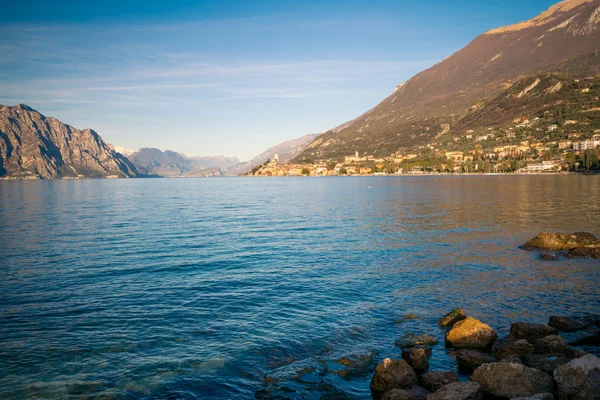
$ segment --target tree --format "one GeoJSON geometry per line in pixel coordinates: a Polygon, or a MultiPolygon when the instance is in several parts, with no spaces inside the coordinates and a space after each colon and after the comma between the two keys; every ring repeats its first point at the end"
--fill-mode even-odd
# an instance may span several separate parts
{"type": "Polygon", "coordinates": [[[301,173],[302,175],[306,175],[306,176],[310,175],[310,171],[306,168],[302,168],[301,173]]]}
{"type": "Polygon", "coordinates": [[[342,175],[347,175],[347,169],[343,167],[341,167],[339,171],[339,174],[342,175]]]}

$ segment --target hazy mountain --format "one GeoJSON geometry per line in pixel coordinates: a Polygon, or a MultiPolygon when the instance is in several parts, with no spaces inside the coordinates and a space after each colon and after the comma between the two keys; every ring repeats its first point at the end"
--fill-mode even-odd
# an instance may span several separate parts
{"type": "Polygon", "coordinates": [[[320,136],[298,157],[296,161],[311,161],[316,159],[339,158],[355,152],[386,156],[399,150],[412,148],[457,134],[456,128],[461,125],[459,121],[475,110],[479,109],[525,76],[552,71],[561,72],[571,77],[584,77],[594,75],[600,71],[600,0],[568,0],[557,4],[537,17],[515,25],[491,30],[479,36],[463,49],[397,87],[392,94],[378,105],[336,132],[332,130],[320,136]]]}
{"type": "Polygon", "coordinates": [[[163,151],[153,148],[143,148],[128,156],[129,160],[134,164],[140,173],[147,176],[168,177],[202,177],[221,176],[222,173],[219,167],[207,168],[200,162],[192,158],[189,158],[179,153],[169,150],[163,151]]]}
{"type": "Polygon", "coordinates": [[[254,166],[259,165],[270,159],[273,159],[275,154],[279,154],[279,161],[282,163],[288,162],[302,153],[307,147],[319,134],[309,134],[300,138],[291,140],[277,145],[270,148],[253,158],[252,160],[238,164],[233,170],[229,171],[230,174],[237,175],[250,171],[254,166]]]}
{"type": "Polygon", "coordinates": [[[56,119],[44,116],[24,104],[11,107],[0,105],[0,177],[25,178],[41,178],[46,179],[68,177],[135,177],[138,173],[129,160],[103,141],[99,135],[91,129],[79,130],[67,125],[56,119]]]}
{"type": "Polygon", "coordinates": [[[237,157],[229,156],[217,155],[219,156],[199,156],[187,157],[192,160],[193,160],[197,163],[204,168],[218,168],[224,171],[233,168],[238,165],[240,161],[237,157]]]}

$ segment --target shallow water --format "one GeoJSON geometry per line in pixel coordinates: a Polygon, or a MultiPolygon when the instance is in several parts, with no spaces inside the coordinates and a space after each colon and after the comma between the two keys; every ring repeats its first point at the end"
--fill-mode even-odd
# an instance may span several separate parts
{"type": "MultiPolygon", "coordinates": [[[[521,251],[517,246],[542,231],[588,231],[600,235],[600,176],[467,176],[463,177],[333,178],[84,180],[76,181],[0,181],[0,398],[251,398],[265,396],[314,399],[342,394],[359,399],[370,399],[369,382],[375,364],[387,356],[400,356],[393,342],[407,332],[431,333],[442,339],[444,334],[435,325],[436,319],[457,305],[505,334],[511,321],[545,322],[551,313],[600,313],[600,263],[596,260],[540,261],[537,253],[521,251]],[[421,319],[395,323],[405,313],[416,313],[421,319]],[[343,357],[359,360],[349,368],[343,357]]],[[[434,348],[432,370],[454,366],[442,343],[434,348]]]]}

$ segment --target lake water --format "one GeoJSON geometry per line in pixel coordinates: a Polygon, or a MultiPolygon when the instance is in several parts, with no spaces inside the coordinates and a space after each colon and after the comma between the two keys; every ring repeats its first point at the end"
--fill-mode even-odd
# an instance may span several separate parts
{"type": "MultiPolygon", "coordinates": [[[[544,323],[552,313],[600,312],[600,264],[598,260],[541,261],[538,253],[521,251],[518,246],[542,231],[588,231],[600,235],[600,176],[466,176],[458,177],[156,179],[55,181],[0,181],[0,398],[143,398],[147,399],[240,398],[370,398],[369,383],[374,367],[382,358],[401,355],[393,342],[407,332],[430,333],[443,340],[443,332],[434,325],[439,317],[458,305],[504,334],[517,319],[544,323]],[[397,320],[406,313],[416,313],[421,319],[396,324],[397,320]],[[357,361],[346,367],[342,357],[357,361]]],[[[434,348],[431,370],[454,367],[442,343],[434,348]]]]}

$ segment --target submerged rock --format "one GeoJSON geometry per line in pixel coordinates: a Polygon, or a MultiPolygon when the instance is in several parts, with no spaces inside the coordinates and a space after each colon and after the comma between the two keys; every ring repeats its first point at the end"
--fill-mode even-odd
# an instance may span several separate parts
{"type": "Polygon", "coordinates": [[[420,347],[405,349],[402,352],[402,357],[415,371],[420,372],[426,372],[429,368],[429,359],[432,355],[432,351],[430,348],[420,347]]]}
{"type": "Polygon", "coordinates": [[[497,334],[490,326],[478,320],[468,316],[466,319],[456,322],[450,330],[445,335],[446,344],[453,347],[462,348],[485,348],[491,346],[497,339],[497,334]]]}
{"type": "Polygon", "coordinates": [[[430,394],[430,392],[423,388],[419,386],[414,386],[409,389],[393,389],[383,394],[380,400],[426,400],[430,394]]]}
{"type": "Polygon", "coordinates": [[[398,388],[401,389],[408,389],[417,384],[417,377],[415,372],[411,366],[404,360],[393,360],[386,358],[378,365],[370,384],[374,397],[379,397],[387,391],[398,388]]]}
{"type": "Polygon", "coordinates": [[[582,331],[578,331],[575,333],[568,335],[567,341],[570,345],[575,346],[600,346],[600,331],[597,327],[593,327],[582,331]]]}
{"type": "Polygon", "coordinates": [[[580,317],[550,316],[548,325],[557,329],[563,332],[573,332],[586,329],[593,325],[594,321],[590,318],[580,317]]]}
{"type": "Polygon", "coordinates": [[[510,334],[517,339],[524,339],[531,343],[534,343],[538,340],[549,335],[556,335],[558,332],[558,330],[547,325],[543,324],[535,324],[522,322],[518,322],[511,325],[510,334]]]}
{"type": "Polygon", "coordinates": [[[525,339],[520,339],[516,340],[513,336],[509,336],[499,340],[495,342],[492,349],[492,353],[495,357],[499,359],[503,359],[511,357],[522,357],[534,353],[535,346],[531,344],[525,339]]]}
{"type": "Polygon", "coordinates": [[[425,374],[420,377],[420,382],[428,391],[435,392],[444,386],[451,383],[458,382],[458,377],[456,373],[451,371],[433,371],[425,374]]]}
{"type": "Polygon", "coordinates": [[[469,370],[475,369],[481,365],[486,363],[490,363],[497,362],[495,358],[491,356],[476,350],[460,350],[456,352],[456,357],[459,364],[462,368],[469,370]]]}
{"type": "Polygon", "coordinates": [[[467,317],[466,313],[460,307],[455,309],[438,320],[438,325],[442,327],[449,327],[453,326],[457,322],[466,319],[467,317]]]}
{"type": "Polygon", "coordinates": [[[554,380],[557,382],[559,399],[578,400],[600,399],[600,359],[593,355],[589,354],[583,357],[573,360],[554,371],[554,380]]]}
{"type": "Polygon", "coordinates": [[[541,393],[553,392],[553,381],[551,377],[543,372],[526,366],[521,364],[511,363],[493,363],[491,364],[485,364],[477,368],[472,375],[471,380],[480,384],[484,392],[491,395],[505,398],[526,397],[541,393]]]}
{"type": "Polygon", "coordinates": [[[540,254],[540,258],[543,260],[551,261],[555,261],[560,259],[560,253],[558,253],[544,252],[540,254]]]}
{"type": "Polygon", "coordinates": [[[479,384],[475,382],[455,382],[444,386],[428,397],[427,400],[483,400],[483,393],[479,384]]]}
{"type": "Polygon", "coordinates": [[[421,334],[423,335],[407,334],[400,339],[395,342],[395,346],[402,348],[408,348],[418,346],[432,346],[437,344],[440,342],[431,335],[421,334]]]}

